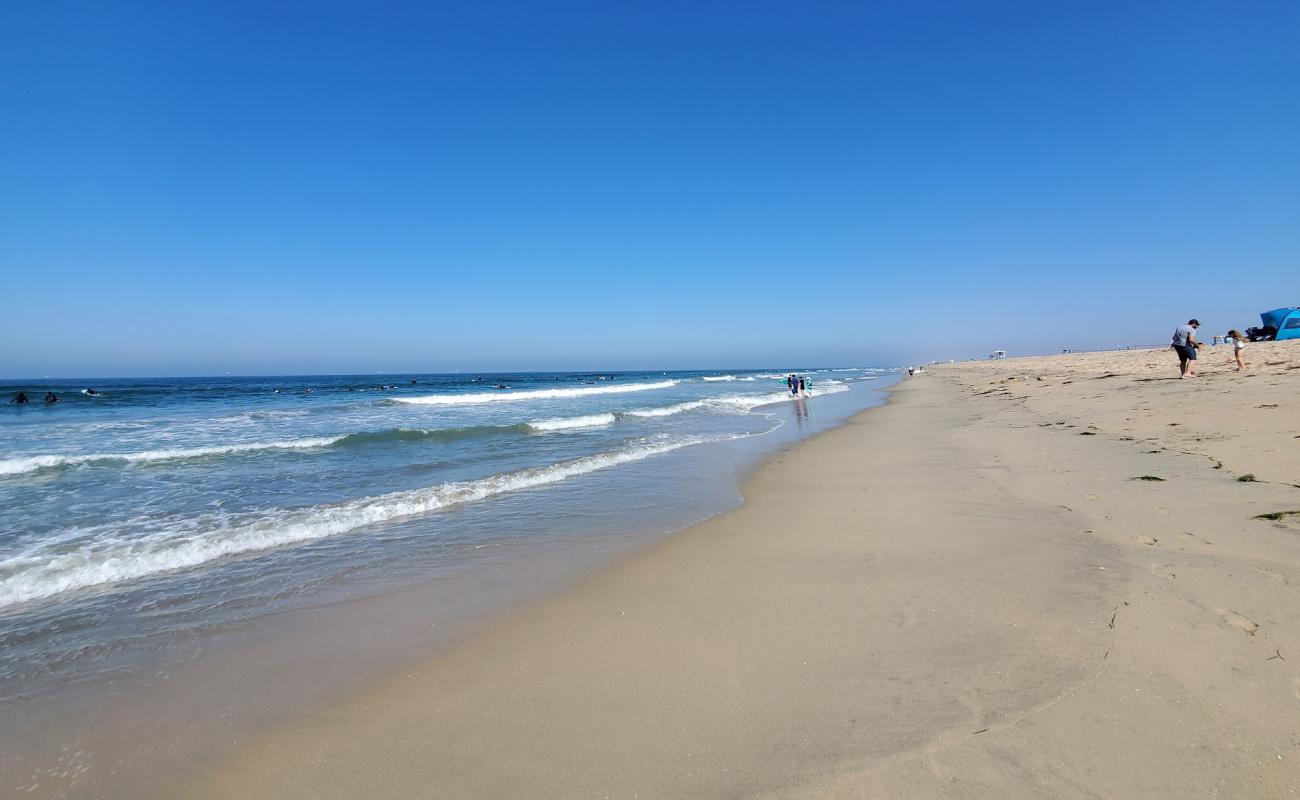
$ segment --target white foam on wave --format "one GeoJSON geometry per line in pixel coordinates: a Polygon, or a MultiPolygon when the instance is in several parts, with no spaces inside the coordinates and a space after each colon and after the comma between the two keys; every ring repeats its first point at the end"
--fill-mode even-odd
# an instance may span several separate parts
{"type": "Polygon", "coordinates": [[[694,400],[666,406],[629,410],[621,413],[626,416],[647,418],[669,416],[700,408],[706,405],[706,401],[700,400],[694,400]]]}
{"type": "MultiPolygon", "coordinates": [[[[667,406],[635,409],[618,413],[622,417],[663,417],[703,408],[711,408],[738,409],[742,411],[748,411],[760,406],[772,404],[795,398],[787,391],[779,391],[759,394],[733,394],[679,403],[667,406]]],[[[835,380],[827,380],[809,392],[808,397],[837,393],[849,390],[847,385],[835,380]]]]}
{"type": "Polygon", "coordinates": [[[0,607],[38,600],[73,590],[133,580],[165,572],[195,567],[215,560],[335,536],[369,526],[432,513],[446,507],[479,501],[498,495],[535,488],[647,458],[715,439],[693,437],[668,441],[639,443],[617,450],[550,465],[414,490],[405,490],[338,503],[236,515],[208,515],[177,524],[176,528],[123,539],[121,530],[69,552],[47,551],[29,552],[0,561],[0,607]]]}
{"type": "Polygon", "coordinates": [[[741,394],[720,396],[709,400],[713,404],[748,411],[763,405],[767,405],[787,400],[794,399],[788,392],[772,392],[761,394],[741,394]]]}
{"type": "MultiPolygon", "coordinates": [[[[793,396],[787,391],[780,391],[762,394],[733,395],[714,399],[718,402],[749,410],[762,406],[800,398],[793,396]]],[[[808,391],[802,398],[805,399],[848,391],[850,387],[838,381],[826,380],[808,391]]]]}
{"type": "Polygon", "coordinates": [[[574,388],[547,389],[509,392],[505,391],[434,395],[400,398],[392,398],[395,402],[411,404],[432,405],[458,405],[548,399],[560,399],[592,395],[621,394],[667,388],[677,385],[677,380],[659,381],[661,382],[574,388]]]}
{"type": "Polygon", "coordinates": [[[704,376],[701,380],[710,382],[725,381],[733,381],[737,380],[737,376],[728,374],[729,375],[717,376],[704,376]]]}
{"type": "Polygon", "coordinates": [[[121,453],[58,454],[26,456],[0,460],[0,475],[14,475],[39,471],[43,469],[73,466],[82,464],[116,462],[135,463],[190,459],[257,451],[307,449],[326,447],[343,440],[344,435],[324,437],[313,437],[278,441],[238,443],[200,447],[166,449],[121,453]]]}
{"type": "Polygon", "coordinates": [[[547,432],[551,431],[577,429],[606,426],[615,423],[615,416],[612,412],[593,415],[535,421],[528,423],[528,427],[536,431],[547,432]]]}

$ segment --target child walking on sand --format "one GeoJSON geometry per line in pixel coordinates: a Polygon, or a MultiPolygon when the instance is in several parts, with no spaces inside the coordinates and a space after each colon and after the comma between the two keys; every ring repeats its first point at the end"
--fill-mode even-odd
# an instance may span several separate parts
{"type": "Polygon", "coordinates": [[[1244,361],[1244,349],[1246,345],[1246,338],[1242,333],[1235,329],[1229,331],[1227,335],[1233,342],[1233,351],[1235,358],[1237,371],[1243,371],[1246,365],[1244,361]]]}

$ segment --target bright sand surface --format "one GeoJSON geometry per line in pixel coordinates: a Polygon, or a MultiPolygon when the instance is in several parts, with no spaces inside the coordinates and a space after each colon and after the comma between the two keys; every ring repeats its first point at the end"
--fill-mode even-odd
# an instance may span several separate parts
{"type": "Polygon", "coordinates": [[[673,537],[433,659],[240,744],[233,757],[168,789],[168,797],[358,797],[541,798],[616,797],[1275,798],[1300,794],[1300,515],[1260,520],[1257,515],[1300,510],[1300,342],[1250,346],[1250,371],[1234,374],[1226,347],[1203,352],[1200,379],[1179,381],[1170,351],[1129,351],[940,366],[899,386],[890,403],[775,457],[746,480],[745,505],[673,537]]]}

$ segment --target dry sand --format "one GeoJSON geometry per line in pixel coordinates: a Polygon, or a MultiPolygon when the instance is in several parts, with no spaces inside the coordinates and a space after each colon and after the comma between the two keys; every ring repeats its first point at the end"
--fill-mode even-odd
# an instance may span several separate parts
{"type": "Polygon", "coordinates": [[[747,480],[745,506],[689,530],[435,659],[241,744],[234,757],[166,791],[172,797],[718,798],[723,797],[1114,798],[1290,797],[1300,790],[1300,516],[1256,520],[1257,515],[1300,509],[1299,343],[1251,346],[1252,372],[1229,373],[1225,348],[1203,354],[1201,379],[1180,382],[1169,351],[1105,353],[946,366],[900,384],[890,404],[776,457],[747,480]]]}

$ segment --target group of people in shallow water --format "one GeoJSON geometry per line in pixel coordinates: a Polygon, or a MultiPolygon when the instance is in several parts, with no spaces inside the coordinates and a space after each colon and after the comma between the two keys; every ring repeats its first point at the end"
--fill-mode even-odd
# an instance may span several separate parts
{"type": "Polygon", "coordinates": [[[803,376],[792,374],[787,376],[787,386],[792,396],[809,396],[812,386],[811,380],[803,376]]]}
{"type": "MultiPolygon", "coordinates": [[[[30,401],[25,392],[19,391],[10,401],[11,404],[16,404],[20,405],[29,403],[30,401]]],[[[43,403],[50,404],[59,402],[59,399],[53,392],[47,391],[43,400],[43,403]]]]}
{"type": "MultiPolygon", "coordinates": [[[[9,404],[21,405],[30,404],[30,399],[24,391],[18,391],[9,402],[9,404]]],[[[42,402],[45,404],[52,404],[60,402],[59,398],[51,391],[47,391],[42,402]]],[[[88,396],[97,396],[101,393],[92,388],[83,389],[81,393],[88,396]]]]}

